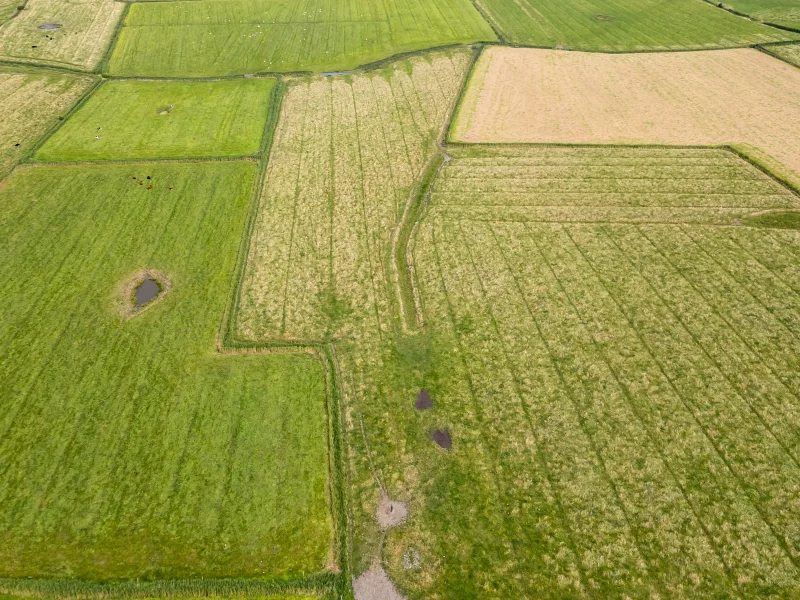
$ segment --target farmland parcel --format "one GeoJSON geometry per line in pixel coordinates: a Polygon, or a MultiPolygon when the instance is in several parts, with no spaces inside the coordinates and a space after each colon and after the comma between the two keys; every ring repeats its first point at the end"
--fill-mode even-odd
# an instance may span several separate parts
{"type": "Polygon", "coordinates": [[[323,570],[331,561],[332,526],[329,499],[324,373],[319,363],[307,356],[220,355],[215,350],[218,330],[230,291],[232,273],[257,170],[254,161],[28,167],[15,172],[0,191],[0,253],[3,257],[0,295],[4,300],[0,355],[0,385],[4,391],[4,409],[0,418],[0,450],[3,486],[0,492],[0,575],[96,579],[261,576],[297,576],[323,570]],[[157,270],[170,284],[160,301],[129,319],[130,287],[142,270],[157,270]]]}
{"type": "Polygon", "coordinates": [[[104,84],[36,154],[36,159],[48,161],[238,156],[252,155],[258,152],[267,117],[275,80],[270,78],[203,82],[111,81],[104,84]]]}
{"type": "Polygon", "coordinates": [[[0,112],[4,116],[0,120],[0,180],[4,179],[16,163],[23,158],[41,136],[58,121],[90,86],[93,81],[91,77],[51,72],[36,72],[26,69],[3,67],[0,71],[0,112]]]}
{"type": "Polygon", "coordinates": [[[792,28],[800,29],[800,5],[794,0],[728,0],[722,4],[726,7],[731,8],[741,13],[744,13],[757,20],[792,28]]]}
{"type": "Polygon", "coordinates": [[[110,73],[117,75],[197,76],[286,71],[331,71],[346,70],[400,53],[414,51],[432,47],[495,40],[495,34],[468,0],[446,0],[435,3],[419,0],[380,1],[350,0],[335,3],[312,0],[305,2],[290,2],[286,0],[192,0],[181,2],[147,2],[134,4],[127,17],[109,65],[110,73]]]}
{"type": "Polygon", "coordinates": [[[619,143],[650,144],[716,144],[745,143],[759,148],[796,173],[800,173],[800,70],[752,49],[689,53],[608,55],[529,49],[489,48],[480,57],[451,135],[455,140],[469,142],[619,143]]]}
{"type": "Polygon", "coordinates": [[[531,46],[612,52],[679,50],[736,47],[798,38],[796,33],[776,30],[734,15],[698,0],[601,0],[597,1],[575,0],[477,0],[477,4],[508,42],[531,46]]]}
{"type": "Polygon", "coordinates": [[[108,47],[119,19],[123,13],[124,4],[113,0],[30,0],[22,12],[0,27],[0,58],[74,67],[89,70],[98,65],[108,47]],[[62,26],[56,30],[43,30],[38,28],[44,24],[57,24],[62,26]]]}
{"type": "Polygon", "coordinates": [[[401,63],[381,74],[296,82],[287,91],[254,230],[240,300],[237,335],[249,340],[335,340],[347,417],[355,574],[366,571],[380,551],[392,579],[412,598],[527,597],[761,597],[768,593],[788,598],[799,593],[795,494],[800,476],[797,453],[800,348],[791,327],[799,309],[800,281],[793,263],[800,252],[794,233],[727,225],[756,211],[800,208],[796,196],[735,154],[723,149],[445,148],[446,162],[434,144],[467,63],[461,52],[401,63]],[[413,237],[411,255],[425,327],[409,336],[401,319],[395,241],[412,204],[426,196],[413,182],[433,179],[428,211],[413,237]],[[374,516],[382,494],[408,503],[411,520],[383,536],[374,516]],[[453,447],[447,452],[431,440],[433,430],[450,431],[453,447]],[[434,407],[421,413],[413,405],[421,388],[429,391],[434,407]]]}

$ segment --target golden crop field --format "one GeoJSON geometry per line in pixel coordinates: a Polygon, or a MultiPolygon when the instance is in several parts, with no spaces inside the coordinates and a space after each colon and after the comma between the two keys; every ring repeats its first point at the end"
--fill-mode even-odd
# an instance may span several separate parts
{"type": "Polygon", "coordinates": [[[261,209],[256,220],[244,282],[239,317],[239,332],[251,339],[324,339],[327,334],[346,335],[362,327],[354,324],[356,318],[380,329],[388,328],[390,319],[387,293],[391,278],[384,268],[392,232],[402,216],[413,185],[435,150],[435,141],[452,106],[470,59],[470,52],[461,51],[401,62],[377,74],[305,79],[291,85],[286,94],[261,197],[261,209]]]}
{"type": "Polygon", "coordinates": [[[124,3],[111,0],[29,0],[23,11],[0,27],[0,58],[48,64],[71,66],[86,70],[94,68],[103,58],[124,8],[124,3]],[[43,30],[38,28],[45,24],[57,24],[62,26],[55,30],[43,30]]]}
{"type": "Polygon", "coordinates": [[[613,55],[531,49],[489,48],[484,51],[473,74],[452,133],[453,140],[468,142],[511,142],[698,145],[746,143],[757,147],[800,174],[800,71],[757,50],[745,49],[683,53],[613,55]]]}
{"type": "Polygon", "coordinates": [[[93,82],[91,77],[52,72],[36,72],[29,70],[3,66],[0,70],[0,135],[0,179],[4,178],[18,161],[23,157],[46,131],[57,122],[60,115],[64,115],[93,82]]]}

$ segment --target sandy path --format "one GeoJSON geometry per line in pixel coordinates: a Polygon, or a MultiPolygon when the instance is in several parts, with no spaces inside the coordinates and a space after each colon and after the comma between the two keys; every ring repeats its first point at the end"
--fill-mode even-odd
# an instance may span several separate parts
{"type": "Polygon", "coordinates": [[[696,144],[748,143],[761,149],[800,174],[800,70],[756,50],[746,49],[677,53],[615,55],[532,49],[488,48],[481,57],[464,100],[453,134],[455,140],[471,142],[633,143],[696,144]]]}

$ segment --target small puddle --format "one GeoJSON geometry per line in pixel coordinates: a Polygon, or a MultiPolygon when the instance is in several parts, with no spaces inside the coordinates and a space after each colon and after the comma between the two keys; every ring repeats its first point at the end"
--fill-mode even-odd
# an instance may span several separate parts
{"type": "Polygon", "coordinates": [[[597,14],[592,17],[591,16],[592,20],[600,22],[611,22],[616,20],[615,17],[609,15],[597,14]]]}
{"type": "Polygon", "coordinates": [[[431,436],[433,440],[436,444],[442,448],[449,450],[452,446],[452,442],[450,434],[448,429],[439,430],[437,429],[432,432],[431,436]]]}
{"type": "Polygon", "coordinates": [[[46,30],[50,31],[55,30],[62,28],[62,24],[52,23],[44,23],[40,25],[39,24],[38,29],[42,30],[46,30]]]}
{"type": "Polygon", "coordinates": [[[135,288],[135,306],[138,308],[146,304],[158,296],[161,291],[161,287],[158,282],[153,279],[147,278],[135,288]]]}

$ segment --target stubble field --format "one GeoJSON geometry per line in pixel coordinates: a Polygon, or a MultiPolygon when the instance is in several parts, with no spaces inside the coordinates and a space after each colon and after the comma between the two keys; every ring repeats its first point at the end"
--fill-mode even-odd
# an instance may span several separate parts
{"type": "Polygon", "coordinates": [[[36,153],[35,159],[45,161],[59,161],[239,156],[255,155],[259,149],[276,80],[271,78],[184,82],[176,81],[107,81],[89,99],[36,153]]]}
{"type": "Polygon", "coordinates": [[[97,66],[107,50],[125,4],[111,0],[29,0],[23,11],[0,27],[0,58],[38,63],[70,66],[84,70],[90,70],[97,66]],[[39,30],[40,25],[53,23],[63,26],[55,31],[39,30]]]}
{"type": "Polygon", "coordinates": [[[433,4],[422,0],[378,1],[350,0],[334,3],[311,0],[299,2],[256,0],[191,0],[179,2],[147,2],[134,4],[128,14],[109,65],[109,72],[115,75],[200,76],[289,71],[311,71],[315,72],[347,70],[397,54],[437,46],[496,40],[492,30],[468,0],[447,0],[433,4]]]}
{"type": "Polygon", "coordinates": [[[0,72],[0,110],[3,116],[0,120],[0,180],[4,179],[15,165],[28,153],[42,135],[59,120],[93,83],[94,78],[61,73],[32,71],[28,69],[9,67],[1,67],[0,72]]]}
{"type": "Polygon", "coordinates": [[[311,356],[222,355],[216,352],[216,340],[231,288],[231,279],[257,168],[255,162],[211,162],[29,167],[16,171],[1,189],[0,252],[4,256],[0,294],[5,303],[0,328],[0,383],[5,401],[0,424],[1,486],[0,497],[0,576],[101,580],[196,577],[296,577],[325,570],[332,559],[332,526],[329,498],[324,371],[311,356]],[[163,298],[141,314],[128,318],[119,311],[132,301],[124,283],[145,269],[161,272],[171,283],[163,298]]]}
{"type": "Polygon", "coordinates": [[[755,50],[745,49],[691,53],[610,55],[530,49],[487,48],[477,64],[452,131],[453,140],[468,142],[504,142],[707,145],[747,143],[762,150],[796,173],[800,173],[800,70],[755,50]]]}

